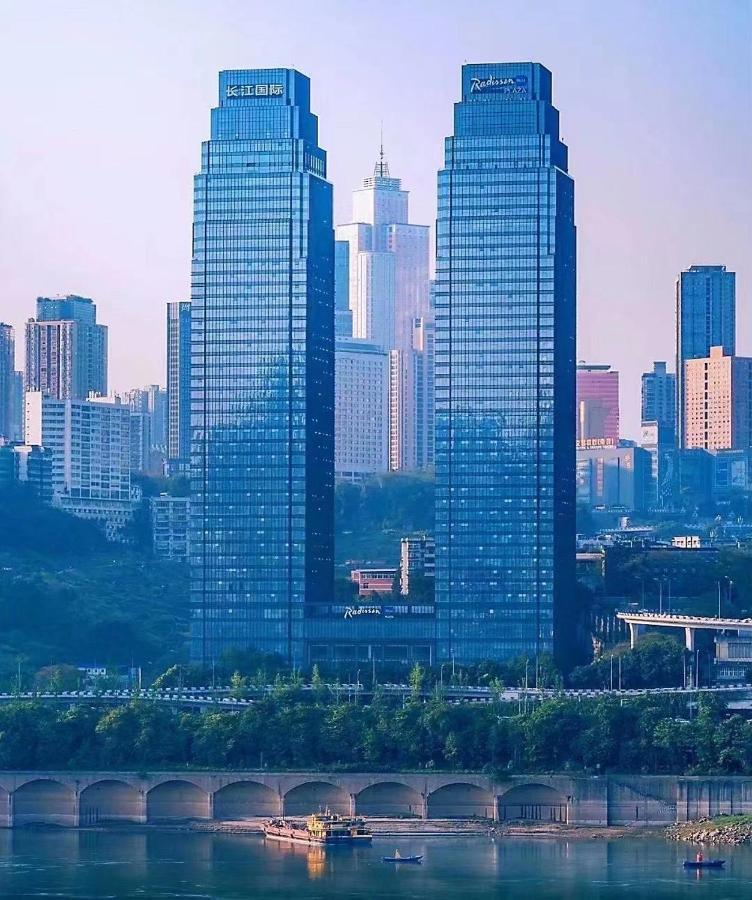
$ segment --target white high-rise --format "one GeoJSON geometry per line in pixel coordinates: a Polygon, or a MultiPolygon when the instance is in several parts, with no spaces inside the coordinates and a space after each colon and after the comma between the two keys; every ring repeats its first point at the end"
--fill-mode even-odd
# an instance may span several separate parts
{"type": "MultiPolygon", "coordinates": [[[[336,238],[349,246],[348,271],[349,306],[352,314],[352,337],[372,343],[390,353],[390,439],[389,468],[396,470],[409,470],[427,465],[426,453],[419,453],[417,405],[425,406],[425,400],[416,396],[416,389],[422,389],[424,378],[414,383],[413,373],[418,363],[416,355],[426,352],[415,345],[415,319],[427,322],[431,317],[429,298],[429,227],[408,223],[408,192],[401,189],[401,179],[391,177],[382,149],[373,173],[353,195],[353,223],[337,226],[336,238]]],[[[420,360],[423,368],[428,361],[420,360]]]]}

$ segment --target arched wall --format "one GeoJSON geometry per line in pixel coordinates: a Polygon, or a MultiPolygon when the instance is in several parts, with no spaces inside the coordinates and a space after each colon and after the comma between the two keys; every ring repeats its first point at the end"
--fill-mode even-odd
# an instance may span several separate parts
{"type": "Polygon", "coordinates": [[[558,822],[568,822],[568,801],[565,795],[549,786],[533,783],[534,784],[516,786],[500,796],[498,802],[499,806],[498,815],[500,820],[512,820],[558,822]]]}
{"type": "Polygon", "coordinates": [[[84,825],[110,821],[124,821],[141,822],[143,815],[142,796],[136,788],[124,782],[112,779],[106,779],[90,785],[79,794],[79,824],[84,825]]]}
{"type": "Polygon", "coordinates": [[[427,802],[427,809],[429,818],[465,818],[476,817],[493,819],[494,803],[494,796],[489,792],[475,785],[467,783],[455,783],[444,786],[429,794],[427,802]]]}
{"type": "Polygon", "coordinates": [[[406,785],[395,782],[384,782],[371,785],[358,793],[356,799],[356,811],[359,815],[372,816],[403,817],[420,817],[422,813],[422,795],[406,785]]]}
{"type": "Polygon", "coordinates": [[[69,826],[76,826],[76,799],[72,789],[55,780],[47,779],[35,779],[20,786],[13,793],[13,825],[37,823],[55,824],[69,826]]]}
{"type": "Polygon", "coordinates": [[[210,818],[209,793],[191,783],[183,780],[172,780],[160,784],[151,789],[147,795],[147,818],[148,822],[179,820],[196,818],[201,819],[210,818]]]}
{"type": "Polygon", "coordinates": [[[227,785],[215,792],[214,797],[214,819],[237,820],[252,817],[280,815],[280,800],[278,794],[270,788],[257,782],[235,782],[227,785]]]}
{"type": "Polygon", "coordinates": [[[324,782],[306,782],[288,791],[284,797],[284,815],[289,816],[303,816],[328,809],[330,812],[348,815],[350,811],[350,798],[348,793],[332,784],[324,782]]]}

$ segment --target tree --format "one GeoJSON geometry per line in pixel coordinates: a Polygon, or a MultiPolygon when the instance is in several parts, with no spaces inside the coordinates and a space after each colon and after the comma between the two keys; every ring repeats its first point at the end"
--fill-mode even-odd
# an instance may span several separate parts
{"type": "Polygon", "coordinates": [[[412,695],[416,697],[420,696],[424,688],[425,680],[425,671],[417,661],[409,673],[409,682],[411,689],[412,695]]]}

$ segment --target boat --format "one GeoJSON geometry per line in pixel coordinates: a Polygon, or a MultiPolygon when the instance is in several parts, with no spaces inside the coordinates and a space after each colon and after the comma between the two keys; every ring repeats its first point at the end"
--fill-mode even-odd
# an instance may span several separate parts
{"type": "Polygon", "coordinates": [[[274,818],[263,824],[264,835],[268,838],[299,843],[329,846],[334,845],[357,845],[371,843],[372,833],[365,825],[362,819],[332,814],[328,812],[310,815],[305,821],[287,819],[282,817],[274,818]]]}
{"type": "Polygon", "coordinates": [[[414,855],[402,856],[397,849],[392,857],[386,856],[382,857],[382,862],[393,863],[422,863],[423,855],[414,855]]]}
{"type": "Polygon", "coordinates": [[[714,869],[721,869],[725,864],[725,859],[710,859],[701,861],[693,860],[685,860],[683,864],[684,869],[703,869],[707,868],[714,869]]]}

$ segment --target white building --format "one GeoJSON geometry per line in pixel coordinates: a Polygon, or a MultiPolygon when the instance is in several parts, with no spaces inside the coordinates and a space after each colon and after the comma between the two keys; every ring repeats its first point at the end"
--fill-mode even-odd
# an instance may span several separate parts
{"type": "Polygon", "coordinates": [[[358,479],[369,474],[387,471],[389,466],[389,354],[373,343],[351,339],[339,338],[335,345],[335,473],[339,478],[358,479]]]}
{"type": "Polygon", "coordinates": [[[415,321],[429,322],[431,315],[429,296],[429,227],[408,223],[408,192],[402,190],[400,179],[390,177],[382,151],[373,173],[353,195],[353,222],[336,228],[337,241],[347,242],[349,249],[348,265],[340,270],[347,273],[353,337],[372,342],[386,351],[400,353],[392,360],[391,411],[391,468],[398,470],[412,469],[427,465],[425,451],[418,451],[417,430],[426,426],[417,422],[416,403],[416,387],[423,387],[424,377],[415,383],[414,372],[417,365],[415,339],[415,321]]]}
{"type": "Polygon", "coordinates": [[[25,444],[42,446],[52,454],[52,503],[80,517],[102,520],[109,539],[117,539],[123,527],[132,519],[135,499],[131,488],[130,471],[130,411],[128,407],[99,398],[86,400],[59,399],[36,392],[27,392],[25,402],[25,444]]]}
{"type": "Polygon", "coordinates": [[[179,497],[161,493],[159,496],[151,498],[152,545],[154,554],[159,557],[177,560],[186,561],[188,557],[188,522],[190,501],[188,497],[179,497]]]}
{"type": "Polygon", "coordinates": [[[435,578],[435,541],[433,537],[423,534],[412,537],[405,537],[401,539],[400,557],[400,593],[406,597],[410,592],[410,579],[416,577],[435,578]]]}

